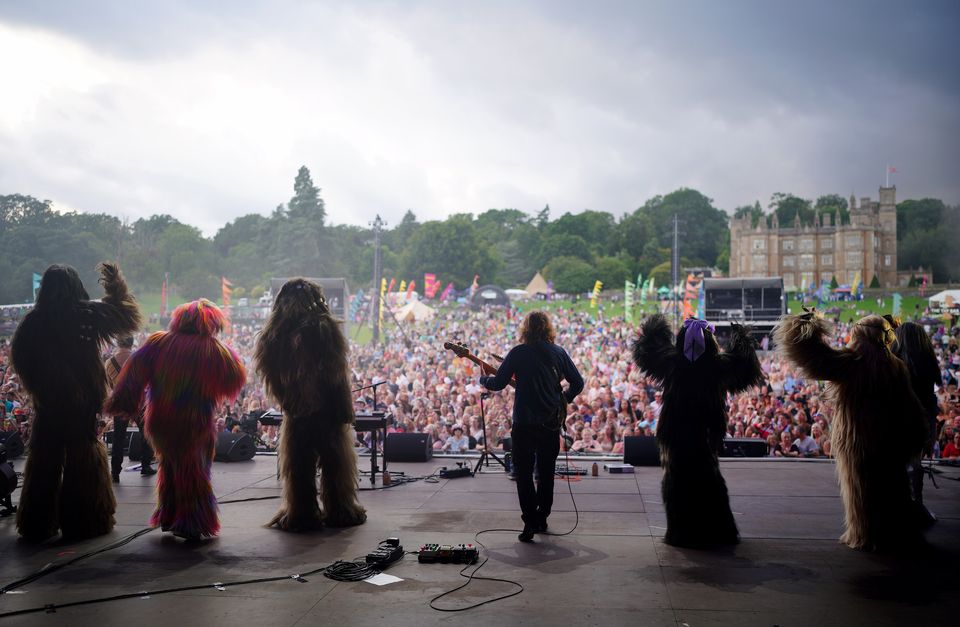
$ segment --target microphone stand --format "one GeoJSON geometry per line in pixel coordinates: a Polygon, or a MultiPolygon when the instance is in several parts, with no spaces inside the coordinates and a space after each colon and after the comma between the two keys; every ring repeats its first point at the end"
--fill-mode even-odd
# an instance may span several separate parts
{"type": "Polygon", "coordinates": [[[480,396],[480,408],[481,428],[483,432],[484,440],[484,449],[474,469],[474,474],[476,474],[484,463],[489,469],[489,456],[494,459],[506,470],[507,468],[505,462],[502,460],[491,450],[490,441],[487,432],[485,420],[484,399],[489,398],[490,394],[484,391],[480,396]]]}

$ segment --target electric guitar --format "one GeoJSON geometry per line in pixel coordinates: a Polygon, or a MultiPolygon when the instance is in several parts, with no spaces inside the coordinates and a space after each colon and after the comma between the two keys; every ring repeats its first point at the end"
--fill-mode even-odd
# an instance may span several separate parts
{"type": "MultiPolygon", "coordinates": [[[[460,342],[444,342],[444,349],[453,351],[457,357],[468,359],[480,367],[485,374],[493,375],[496,374],[497,369],[470,352],[469,348],[464,344],[460,342]]],[[[515,388],[515,382],[512,380],[507,383],[515,388]]]]}

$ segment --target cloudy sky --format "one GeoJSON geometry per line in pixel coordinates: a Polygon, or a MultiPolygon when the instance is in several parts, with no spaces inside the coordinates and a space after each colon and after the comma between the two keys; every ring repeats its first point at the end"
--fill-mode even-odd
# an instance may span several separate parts
{"type": "Polygon", "coordinates": [[[422,219],[509,206],[533,213],[549,202],[555,216],[588,208],[622,215],[651,197],[685,186],[701,190],[726,211],[785,190],[810,198],[825,193],[876,197],[887,163],[896,167],[899,199],[930,196],[960,203],[960,4],[952,0],[774,3],[759,1],[607,2],[291,2],[133,1],[97,2],[0,0],[0,194],[21,193],[52,199],[59,207],[135,218],[163,211],[210,233],[239,214],[268,212],[291,196],[293,178],[300,164],[309,166],[334,223],[366,224],[378,212],[394,225],[409,207],[422,219]]]}

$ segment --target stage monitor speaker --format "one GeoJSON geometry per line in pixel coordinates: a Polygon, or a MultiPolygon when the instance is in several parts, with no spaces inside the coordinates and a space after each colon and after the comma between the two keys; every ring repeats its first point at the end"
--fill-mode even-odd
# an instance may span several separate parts
{"type": "Polygon", "coordinates": [[[4,445],[8,459],[13,459],[21,456],[24,452],[25,446],[19,431],[0,431],[0,444],[4,445]]]}
{"type": "Polygon", "coordinates": [[[249,434],[243,433],[221,432],[218,436],[216,447],[215,461],[230,462],[247,461],[253,458],[256,453],[256,447],[254,441],[249,434]]]}
{"type": "Polygon", "coordinates": [[[724,440],[721,457],[765,457],[768,453],[768,449],[766,441],[762,439],[752,438],[728,438],[724,440]]]}
{"type": "Polygon", "coordinates": [[[431,435],[424,433],[388,433],[384,446],[384,459],[388,462],[426,462],[432,458],[433,446],[431,435]]]}
{"type": "Polygon", "coordinates": [[[624,463],[634,466],[660,466],[660,461],[659,448],[655,436],[628,436],[624,438],[624,463]]]}

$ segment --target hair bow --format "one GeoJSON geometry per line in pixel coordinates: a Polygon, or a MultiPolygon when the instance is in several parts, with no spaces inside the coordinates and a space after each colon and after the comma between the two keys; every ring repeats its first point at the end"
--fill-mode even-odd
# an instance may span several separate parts
{"type": "Polygon", "coordinates": [[[705,340],[703,330],[707,329],[713,333],[715,326],[704,320],[693,318],[689,318],[684,323],[685,334],[684,343],[684,356],[691,362],[695,362],[705,351],[705,340]]]}

